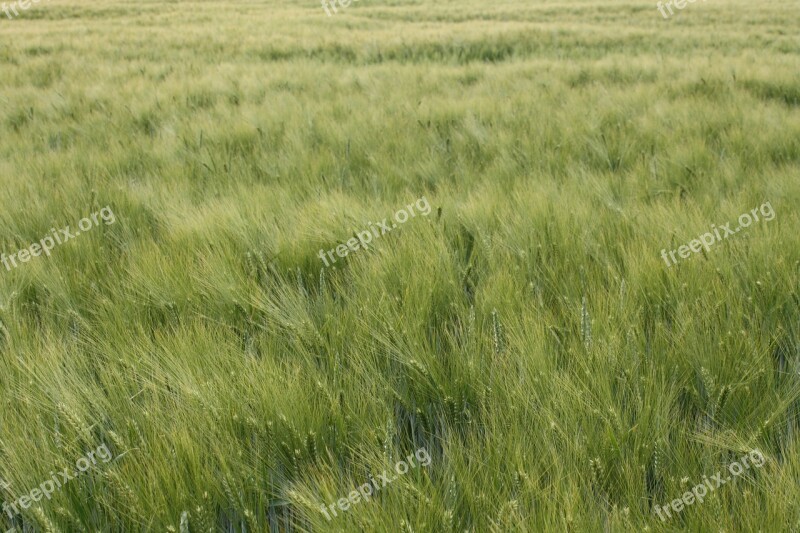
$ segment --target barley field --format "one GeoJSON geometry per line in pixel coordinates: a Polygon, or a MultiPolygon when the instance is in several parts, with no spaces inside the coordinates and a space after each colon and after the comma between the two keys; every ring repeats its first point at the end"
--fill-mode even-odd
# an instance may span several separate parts
{"type": "Polygon", "coordinates": [[[334,8],[311,0],[225,2],[46,0],[0,13],[0,529],[17,532],[667,532],[800,532],[800,3],[788,0],[707,0],[662,15],[654,0],[361,0],[334,8]]]}

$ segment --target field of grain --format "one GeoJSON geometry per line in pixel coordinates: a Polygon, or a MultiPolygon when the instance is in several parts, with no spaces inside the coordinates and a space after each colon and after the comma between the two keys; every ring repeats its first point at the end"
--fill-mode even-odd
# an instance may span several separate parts
{"type": "Polygon", "coordinates": [[[692,3],[665,19],[651,0],[359,0],[329,17],[320,3],[270,0],[237,2],[42,0],[10,18],[0,13],[0,529],[18,532],[641,532],[798,532],[800,524],[800,3],[785,0],[712,0],[692,3]],[[673,263],[668,254],[749,212],[761,220],[673,263]],[[711,477],[754,452],[765,459],[714,488],[711,477]],[[411,206],[416,214],[382,234],[376,224],[411,206]],[[708,494],[690,504],[684,496],[707,478],[708,494]],[[43,251],[68,225],[76,235],[43,251]],[[372,243],[354,248],[351,242],[367,231],[372,243]]]}

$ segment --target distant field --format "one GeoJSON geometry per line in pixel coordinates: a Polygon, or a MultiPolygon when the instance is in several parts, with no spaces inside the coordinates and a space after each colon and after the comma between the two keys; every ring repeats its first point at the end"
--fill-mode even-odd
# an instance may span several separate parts
{"type": "Polygon", "coordinates": [[[358,1],[328,17],[320,2],[150,2],[43,0],[9,19],[0,9],[0,510],[0,531],[51,532],[489,532],[800,532],[800,3],[793,0],[698,0],[665,20],[653,1],[358,1]],[[715,234],[715,244],[684,254],[703,234],[715,234]],[[752,462],[727,482],[729,466],[745,457],[752,462]]]}

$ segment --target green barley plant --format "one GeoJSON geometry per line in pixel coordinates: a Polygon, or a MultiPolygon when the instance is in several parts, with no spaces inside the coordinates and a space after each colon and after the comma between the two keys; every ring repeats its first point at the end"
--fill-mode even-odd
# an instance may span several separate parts
{"type": "Polygon", "coordinates": [[[0,531],[352,532],[793,531],[800,516],[800,117],[800,4],[778,0],[698,2],[667,21],[653,4],[636,0],[360,1],[330,17],[316,2],[143,2],[55,0],[0,19],[0,253],[13,253],[107,205],[117,218],[10,270],[0,265],[0,422],[0,506],[11,503],[103,443],[114,459],[77,477],[47,498],[0,512],[0,531]],[[663,523],[652,511],[755,448],[767,461],[663,523]],[[667,267],[660,255],[767,201],[776,217],[667,267]],[[317,256],[425,196],[432,216],[418,216],[326,268],[317,256]],[[421,447],[430,453],[430,466],[413,469],[329,521],[319,507],[341,500],[421,447]]]}

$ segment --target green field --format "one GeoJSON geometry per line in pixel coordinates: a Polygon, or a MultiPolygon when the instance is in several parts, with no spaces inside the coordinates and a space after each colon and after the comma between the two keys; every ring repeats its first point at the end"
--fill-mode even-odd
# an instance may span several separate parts
{"type": "Polygon", "coordinates": [[[0,10],[0,253],[0,359],[0,531],[37,532],[615,532],[619,531],[798,532],[800,526],[800,2],[784,0],[711,0],[689,4],[666,20],[651,0],[461,0],[360,0],[330,17],[317,1],[186,2],[43,0],[10,19],[0,10]],[[755,449],[766,459],[663,520],[657,512],[755,449]],[[662,256],[754,210],[762,220],[668,266],[662,256]],[[376,237],[375,224],[414,205],[417,215],[376,237]],[[81,233],[43,253],[46,240],[67,226],[81,233]],[[364,231],[374,234],[366,248],[346,245],[364,231]],[[416,452],[416,464],[403,474],[394,468],[416,452]],[[351,493],[371,482],[370,495],[351,493]],[[397,478],[378,487],[380,473],[397,478]]]}

